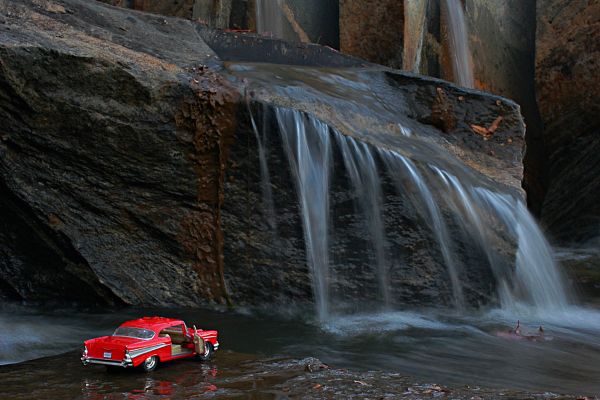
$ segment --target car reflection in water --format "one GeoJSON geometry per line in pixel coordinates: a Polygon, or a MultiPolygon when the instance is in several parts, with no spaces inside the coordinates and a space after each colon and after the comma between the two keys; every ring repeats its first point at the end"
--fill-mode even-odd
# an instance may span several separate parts
{"type": "Polygon", "coordinates": [[[216,366],[200,364],[193,361],[180,363],[183,365],[164,365],[150,375],[134,370],[121,370],[109,373],[99,366],[92,377],[82,378],[81,393],[84,400],[97,400],[106,399],[108,395],[114,396],[117,392],[121,394],[123,398],[132,399],[147,399],[149,395],[160,396],[172,396],[183,397],[203,394],[209,392],[215,392],[219,389],[215,382],[218,372],[216,366]]]}

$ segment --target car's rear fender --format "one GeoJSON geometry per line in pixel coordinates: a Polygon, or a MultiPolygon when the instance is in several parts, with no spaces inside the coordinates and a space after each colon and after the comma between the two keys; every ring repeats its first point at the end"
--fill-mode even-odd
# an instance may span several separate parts
{"type": "Polygon", "coordinates": [[[145,360],[149,357],[153,356],[157,356],[161,362],[169,359],[171,354],[171,341],[167,339],[159,341],[154,341],[145,345],[141,346],[140,345],[134,346],[128,346],[128,352],[133,362],[134,366],[138,366],[145,360]]]}

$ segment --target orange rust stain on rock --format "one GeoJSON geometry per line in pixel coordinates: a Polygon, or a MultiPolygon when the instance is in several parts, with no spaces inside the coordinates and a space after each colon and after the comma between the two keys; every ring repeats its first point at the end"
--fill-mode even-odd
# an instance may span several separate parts
{"type": "Polygon", "coordinates": [[[447,133],[453,130],[456,125],[456,117],[455,117],[452,104],[449,100],[444,90],[438,87],[436,90],[436,95],[431,108],[431,113],[428,118],[426,118],[427,122],[437,127],[444,132],[447,133]]]}
{"type": "Polygon", "coordinates": [[[194,164],[197,180],[197,207],[182,219],[179,239],[188,255],[193,258],[194,267],[197,273],[202,293],[207,299],[222,304],[231,302],[224,282],[223,247],[223,234],[221,228],[221,207],[224,197],[224,175],[228,149],[232,141],[236,122],[235,117],[237,103],[239,95],[222,76],[203,66],[190,69],[190,84],[193,94],[185,98],[175,118],[178,129],[191,133],[193,140],[193,148],[189,155],[194,164]]]}

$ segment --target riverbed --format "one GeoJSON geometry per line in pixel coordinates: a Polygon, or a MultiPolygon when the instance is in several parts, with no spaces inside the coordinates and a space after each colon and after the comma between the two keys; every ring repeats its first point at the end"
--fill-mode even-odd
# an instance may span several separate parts
{"type": "MultiPolygon", "coordinates": [[[[544,338],[513,340],[504,335],[516,322],[516,316],[504,311],[494,310],[475,312],[468,316],[438,310],[394,311],[335,317],[325,323],[304,319],[302,310],[276,315],[259,310],[226,311],[199,309],[123,309],[99,312],[93,310],[51,309],[11,306],[3,309],[0,315],[0,364],[12,364],[70,352],[53,362],[36,361],[32,364],[7,365],[1,368],[4,375],[43,366],[46,375],[58,378],[57,391],[65,387],[78,391],[86,388],[90,379],[103,390],[134,393],[145,375],[132,374],[117,378],[117,384],[100,368],[82,368],[77,358],[83,339],[108,334],[122,321],[143,315],[159,315],[182,318],[191,325],[219,330],[219,338],[222,348],[213,362],[227,365],[254,360],[259,363],[254,368],[260,371],[262,363],[275,357],[298,363],[307,357],[315,357],[336,370],[349,370],[359,380],[370,371],[397,376],[409,376],[416,382],[434,382],[454,388],[483,387],[498,393],[503,390],[518,390],[536,393],[548,392],[575,395],[596,395],[600,393],[600,314],[592,308],[573,308],[560,315],[527,315],[524,310],[520,317],[522,333],[535,335],[540,323],[544,328],[544,338]]],[[[196,374],[208,367],[187,363],[164,369],[167,381],[176,381],[179,375],[196,374]]],[[[38,379],[18,372],[18,385],[27,387],[38,379]]],[[[289,379],[287,375],[279,380],[281,384],[289,379]]],[[[242,369],[234,374],[247,374],[242,369]]]]}

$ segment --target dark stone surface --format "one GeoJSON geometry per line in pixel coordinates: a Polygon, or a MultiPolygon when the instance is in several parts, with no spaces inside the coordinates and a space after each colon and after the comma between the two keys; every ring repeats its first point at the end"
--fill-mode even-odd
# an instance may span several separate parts
{"type": "MultiPolygon", "coordinates": [[[[206,205],[197,196],[202,174],[195,173],[197,152],[193,143],[194,133],[176,125],[175,116],[196,101],[192,78],[181,66],[194,65],[213,54],[200,40],[188,41],[196,36],[191,22],[174,19],[165,24],[164,17],[128,13],[92,2],[64,2],[69,13],[57,14],[46,11],[50,3],[0,2],[0,12],[8,18],[7,26],[0,36],[0,117],[3,121],[0,151],[0,174],[3,190],[7,192],[35,218],[36,230],[44,230],[62,238],[73,251],[58,252],[71,264],[79,265],[83,259],[95,276],[94,281],[75,271],[80,280],[91,282],[99,292],[106,287],[125,303],[148,304],[198,304],[210,299],[218,301],[224,297],[219,290],[218,256],[211,262],[198,259],[204,256],[185,245],[197,233],[189,225],[206,205]]],[[[46,283],[4,270],[3,278],[26,298],[42,298],[46,283]],[[23,286],[27,285],[40,296],[27,296],[23,286]]],[[[32,264],[27,267],[39,269],[42,276],[49,273],[51,265],[63,263],[62,258],[50,254],[46,264],[32,264]]],[[[205,245],[213,251],[218,251],[216,238],[207,237],[205,245]]],[[[209,165],[205,174],[220,173],[217,166],[209,165]]],[[[215,233],[218,225],[213,222],[208,232],[215,233]]],[[[27,228],[19,224],[13,229],[19,232],[27,228]]],[[[66,298],[64,294],[55,292],[53,297],[66,298]]],[[[55,285],[48,285],[48,297],[55,285]]],[[[31,245],[38,245],[34,236],[31,245]]]]}
{"type": "Polygon", "coordinates": [[[283,40],[260,37],[254,34],[238,33],[233,34],[221,31],[209,29],[198,25],[197,29],[203,40],[224,60],[234,62],[267,62],[275,64],[287,64],[311,66],[342,67],[358,67],[372,64],[360,59],[340,53],[331,48],[309,43],[289,42],[283,40]]]}
{"type": "Polygon", "coordinates": [[[523,184],[526,191],[529,209],[539,216],[546,188],[544,182],[545,154],[541,120],[535,97],[535,57],[536,1],[504,0],[466,0],[465,10],[469,31],[469,43],[473,61],[474,73],[477,88],[512,99],[520,105],[527,128],[526,133],[527,150],[524,157],[524,177],[523,184]]]}
{"type": "Polygon", "coordinates": [[[403,2],[394,0],[377,1],[369,0],[340,0],[339,13],[340,47],[342,52],[373,62],[396,68],[402,68],[402,58],[404,29],[403,2]]]}
{"type": "MultiPolygon", "coordinates": [[[[59,292],[67,285],[79,285],[82,292],[73,292],[73,300],[84,298],[95,302],[168,305],[197,305],[205,302],[266,305],[276,301],[309,305],[312,298],[296,195],[275,129],[270,133],[278,233],[274,240],[266,224],[261,204],[257,152],[244,102],[238,98],[245,89],[242,81],[226,80],[223,61],[239,60],[268,61],[317,67],[366,66],[365,74],[384,100],[431,141],[443,145],[490,184],[522,197],[520,186],[523,125],[516,104],[479,92],[459,90],[446,82],[407,75],[366,64],[317,45],[292,45],[274,40],[205,30],[191,21],[118,9],[94,2],[67,0],[60,3],[30,0],[0,1],[0,16],[7,22],[0,26],[0,178],[11,204],[2,200],[2,222],[6,227],[0,236],[0,289],[7,297],[66,300],[59,292]],[[506,118],[493,138],[487,141],[470,131],[469,124],[489,125],[499,114],[506,118]],[[31,246],[36,249],[34,257],[22,250],[31,246]],[[446,124],[453,126],[444,133],[438,128],[446,124]]],[[[398,303],[431,304],[448,299],[447,277],[424,229],[413,221],[408,208],[394,206],[404,201],[392,193],[386,180],[386,227],[391,241],[401,249],[392,278],[398,303]]],[[[342,297],[371,296],[375,278],[369,268],[370,256],[361,252],[366,246],[360,219],[352,211],[346,176],[337,174],[332,197],[339,212],[335,217],[334,252],[350,259],[333,290],[342,297]]],[[[312,114],[343,132],[342,109],[332,113],[316,100],[287,98],[267,91],[255,97],[255,105],[263,103],[293,107],[312,114]]],[[[479,255],[462,252],[468,258],[467,280],[476,282],[468,298],[475,303],[493,282],[489,271],[478,263],[479,255]]],[[[374,147],[396,145],[393,131],[365,139],[374,147]]]]}
{"type": "Polygon", "coordinates": [[[297,23],[306,34],[311,42],[338,49],[340,48],[339,11],[339,0],[285,0],[293,14],[297,23]]]}
{"type": "Polygon", "coordinates": [[[550,0],[537,3],[536,74],[536,91],[544,126],[544,141],[548,159],[546,173],[547,191],[542,210],[542,221],[554,237],[564,243],[580,242],[600,235],[600,125],[600,2],[550,0]]]}
{"type": "Polygon", "coordinates": [[[141,371],[129,370],[109,373],[101,366],[82,367],[79,359],[80,353],[75,351],[9,366],[0,366],[0,377],[3,383],[3,394],[12,399],[87,398],[97,398],[126,399],[137,396],[141,393],[150,398],[195,398],[199,399],[226,398],[299,398],[308,399],[341,398],[349,399],[382,398],[420,399],[450,396],[454,399],[511,399],[520,400],[552,397],[557,400],[568,400],[583,397],[558,395],[551,393],[535,393],[504,389],[491,389],[476,387],[450,387],[433,383],[417,383],[414,378],[396,373],[375,371],[363,372],[351,371],[327,365],[314,358],[293,359],[284,357],[268,358],[222,350],[211,361],[202,364],[192,360],[175,361],[160,367],[150,375],[141,371]]]}

